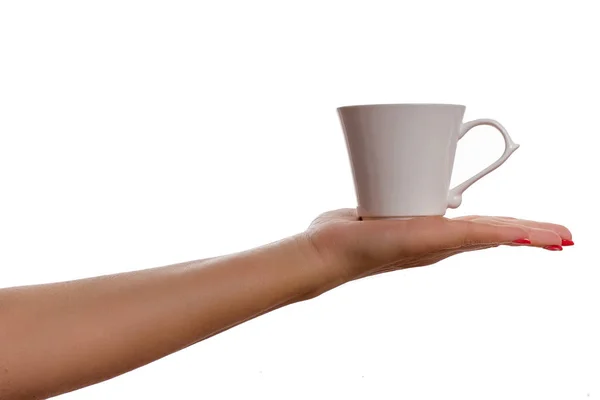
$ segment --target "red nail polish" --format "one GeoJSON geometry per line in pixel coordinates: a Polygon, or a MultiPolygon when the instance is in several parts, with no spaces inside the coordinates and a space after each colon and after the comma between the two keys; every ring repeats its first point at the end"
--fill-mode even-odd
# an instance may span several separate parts
{"type": "Polygon", "coordinates": [[[531,244],[531,241],[529,239],[525,238],[521,238],[521,239],[514,240],[513,243],[518,244],[531,244]]]}
{"type": "Polygon", "coordinates": [[[544,246],[544,249],[552,251],[561,251],[563,250],[562,246],[558,245],[551,245],[547,246],[544,246]]]}
{"type": "Polygon", "coordinates": [[[570,246],[574,245],[574,242],[571,240],[566,239],[562,239],[562,246],[570,246]]]}

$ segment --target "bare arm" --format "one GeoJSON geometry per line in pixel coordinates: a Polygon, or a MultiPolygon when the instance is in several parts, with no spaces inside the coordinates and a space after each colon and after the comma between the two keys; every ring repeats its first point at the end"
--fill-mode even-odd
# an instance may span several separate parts
{"type": "Polygon", "coordinates": [[[287,304],[308,299],[343,283],[363,277],[399,269],[429,265],[458,253],[504,245],[562,250],[562,246],[573,245],[570,231],[563,226],[516,219],[472,216],[451,220],[436,217],[389,221],[358,221],[354,210],[340,210],[322,214],[306,232],[260,248],[231,255],[159,268],[68,282],[4,289],[0,290],[0,399],[20,399],[45,398],[103,381],[151,362],[245,321],[287,304]]]}
{"type": "Polygon", "coordinates": [[[105,380],[144,365],[275,308],[308,298],[327,278],[320,272],[313,252],[304,247],[307,243],[301,235],[254,250],[228,256],[153,269],[61,283],[21,287],[0,290],[0,398],[45,398],[105,380]]]}

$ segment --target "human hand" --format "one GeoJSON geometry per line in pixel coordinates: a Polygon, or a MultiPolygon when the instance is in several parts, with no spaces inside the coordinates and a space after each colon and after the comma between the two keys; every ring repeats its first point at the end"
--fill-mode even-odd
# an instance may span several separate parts
{"type": "Polygon", "coordinates": [[[338,284],[367,276],[395,270],[430,265],[449,257],[467,251],[480,250],[503,245],[536,247],[551,250],[562,250],[562,246],[573,245],[571,232],[563,226],[554,224],[504,217],[469,216],[450,219],[443,217],[420,217],[407,220],[379,220],[359,221],[355,209],[342,209],[324,213],[314,220],[306,232],[306,236],[321,259],[325,268],[333,268],[338,284]]]}

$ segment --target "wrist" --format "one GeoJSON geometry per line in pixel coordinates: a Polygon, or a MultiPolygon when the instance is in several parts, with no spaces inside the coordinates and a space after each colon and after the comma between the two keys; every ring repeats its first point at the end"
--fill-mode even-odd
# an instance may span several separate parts
{"type": "Polygon", "coordinates": [[[300,262],[299,267],[303,269],[308,282],[306,294],[300,301],[317,297],[325,292],[343,284],[349,280],[345,275],[339,261],[334,257],[332,253],[322,251],[313,241],[310,235],[306,233],[301,233],[292,237],[300,262]]]}

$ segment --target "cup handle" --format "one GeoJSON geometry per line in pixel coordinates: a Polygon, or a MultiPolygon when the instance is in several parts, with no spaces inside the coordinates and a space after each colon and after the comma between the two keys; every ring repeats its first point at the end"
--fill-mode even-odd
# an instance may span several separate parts
{"type": "Polygon", "coordinates": [[[497,121],[490,119],[478,119],[462,124],[458,140],[460,140],[468,131],[477,126],[482,125],[486,125],[494,127],[502,134],[505,142],[505,148],[504,152],[500,158],[482,171],[450,190],[448,196],[448,208],[455,208],[459,207],[462,201],[462,193],[466,190],[474,183],[494,170],[504,163],[512,154],[515,151],[519,148],[518,144],[514,143],[505,128],[497,121]]]}

